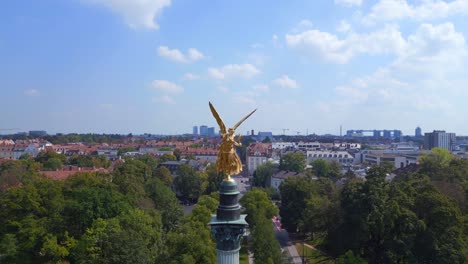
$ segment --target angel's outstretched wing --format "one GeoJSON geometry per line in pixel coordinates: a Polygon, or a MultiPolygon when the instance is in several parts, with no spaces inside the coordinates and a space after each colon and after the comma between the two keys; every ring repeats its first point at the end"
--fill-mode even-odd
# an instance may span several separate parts
{"type": "Polygon", "coordinates": [[[248,118],[258,109],[253,110],[250,114],[249,114],[246,116],[235,125],[232,129],[236,130],[237,128],[238,127],[248,118]]]}
{"type": "Polygon", "coordinates": [[[221,133],[226,133],[226,129],[225,125],[217,112],[214,107],[211,103],[212,102],[209,102],[209,106],[211,111],[219,126],[221,131],[221,133]]]}

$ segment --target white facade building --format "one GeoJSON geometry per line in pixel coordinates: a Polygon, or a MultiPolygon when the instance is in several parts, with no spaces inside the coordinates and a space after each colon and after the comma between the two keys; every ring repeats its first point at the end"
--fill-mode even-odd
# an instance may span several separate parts
{"type": "Polygon", "coordinates": [[[327,161],[330,162],[334,160],[338,162],[343,165],[352,165],[354,161],[354,156],[349,153],[350,152],[344,151],[321,151],[315,150],[317,151],[307,151],[307,161],[310,165],[314,160],[318,159],[322,159],[327,161]]]}

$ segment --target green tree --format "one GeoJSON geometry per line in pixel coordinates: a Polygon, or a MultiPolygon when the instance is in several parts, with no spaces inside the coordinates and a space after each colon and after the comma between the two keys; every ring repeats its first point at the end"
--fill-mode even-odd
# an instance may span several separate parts
{"type": "Polygon", "coordinates": [[[170,186],[172,185],[173,179],[171,172],[166,167],[162,166],[159,166],[161,167],[154,169],[152,173],[153,177],[160,179],[165,185],[170,186]]]}
{"type": "Polygon", "coordinates": [[[203,192],[203,180],[200,174],[188,165],[184,164],[178,168],[177,176],[174,180],[174,186],[183,198],[191,200],[196,200],[203,192]]]}
{"type": "Polygon", "coordinates": [[[305,168],[306,162],[305,157],[302,153],[294,152],[296,153],[290,152],[281,157],[279,169],[282,170],[292,171],[297,172],[303,172],[305,168]]]}
{"type": "Polygon", "coordinates": [[[165,231],[173,230],[177,227],[183,215],[183,211],[175,194],[169,187],[158,178],[154,178],[146,183],[146,191],[155,204],[155,208],[161,212],[161,215],[163,227],[165,231]]]}
{"type": "Polygon", "coordinates": [[[358,256],[354,255],[354,253],[350,250],[344,254],[340,256],[336,259],[336,264],[367,264],[367,261],[364,259],[358,256]]]}
{"type": "Polygon", "coordinates": [[[260,215],[255,215],[256,220],[253,221],[256,223],[252,230],[252,234],[251,249],[254,255],[254,264],[263,264],[265,263],[270,264],[282,264],[282,259],[279,242],[275,238],[271,223],[271,220],[266,218],[259,214],[260,215]]]}
{"type": "Polygon", "coordinates": [[[205,191],[206,195],[218,191],[221,183],[222,182],[224,177],[222,174],[217,172],[216,167],[216,163],[213,163],[208,166],[206,170],[207,178],[207,187],[205,191]]]}
{"type": "Polygon", "coordinates": [[[279,187],[281,199],[280,213],[282,220],[282,225],[290,232],[296,232],[299,224],[302,220],[303,213],[306,208],[306,202],[312,195],[316,190],[315,185],[310,181],[304,177],[292,177],[286,179],[279,187]]]}
{"type": "Polygon", "coordinates": [[[79,241],[72,255],[74,260],[79,263],[155,263],[162,252],[162,226],[160,216],[156,211],[144,212],[146,211],[135,209],[126,214],[106,220],[102,219],[96,219],[91,228],[87,229],[86,232],[79,241]]]}
{"type": "Polygon", "coordinates": [[[254,173],[253,178],[253,185],[259,187],[268,187],[270,183],[271,176],[273,175],[275,170],[275,166],[271,162],[267,162],[267,163],[257,166],[257,168],[254,173]]]}
{"type": "Polygon", "coordinates": [[[342,175],[341,173],[343,169],[342,165],[337,161],[336,160],[332,160],[329,164],[330,164],[330,172],[329,176],[336,179],[342,177],[342,175]]]}
{"type": "Polygon", "coordinates": [[[163,154],[163,155],[159,157],[159,163],[161,163],[169,161],[173,161],[177,160],[176,156],[172,154],[163,154]]]}
{"type": "Polygon", "coordinates": [[[331,172],[331,168],[330,163],[329,163],[325,160],[321,159],[317,159],[312,162],[312,167],[315,175],[319,177],[327,177],[329,176],[331,172]]]}
{"type": "Polygon", "coordinates": [[[245,212],[247,215],[247,220],[250,226],[255,226],[255,220],[260,218],[254,217],[257,215],[261,215],[262,218],[270,219],[274,216],[278,215],[278,211],[277,207],[273,205],[267,194],[264,190],[258,188],[254,188],[246,193],[240,200],[241,205],[245,208],[245,212]]]}

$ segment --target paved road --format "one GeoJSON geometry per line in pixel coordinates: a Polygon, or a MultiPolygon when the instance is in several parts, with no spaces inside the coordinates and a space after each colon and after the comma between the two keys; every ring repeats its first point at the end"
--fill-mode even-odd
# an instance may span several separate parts
{"type": "Polygon", "coordinates": [[[291,260],[290,264],[291,263],[296,264],[301,264],[303,263],[301,258],[296,248],[292,242],[286,230],[280,228],[279,224],[277,221],[273,221],[274,228],[275,232],[275,237],[278,241],[283,251],[287,251],[291,260]]]}

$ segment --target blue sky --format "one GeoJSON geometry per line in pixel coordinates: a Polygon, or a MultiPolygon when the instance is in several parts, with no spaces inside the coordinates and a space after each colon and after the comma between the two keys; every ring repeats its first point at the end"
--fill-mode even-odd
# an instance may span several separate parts
{"type": "Polygon", "coordinates": [[[5,1],[0,10],[0,87],[2,95],[0,129],[16,128],[20,131],[42,129],[50,132],[147,133],[168,134],[190,132],[193,125],[216,125],[207,105],[211,100],[229,126],[254,108],[259,109],[239,130],[242,134],[251,129],[281,133],[283,128],[288,128],[290,134],[310,132],[338,134],[340,124],[345,129],[400,129],[411,135],[418,124],[424,131],[442,129],[468,136],[468,73],[467,68],[468,0],[373,0],[254,1],[102,0],[54,0],[26,1],[5,1]]]}

